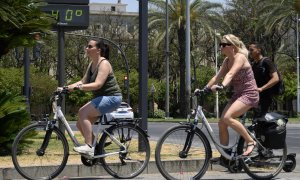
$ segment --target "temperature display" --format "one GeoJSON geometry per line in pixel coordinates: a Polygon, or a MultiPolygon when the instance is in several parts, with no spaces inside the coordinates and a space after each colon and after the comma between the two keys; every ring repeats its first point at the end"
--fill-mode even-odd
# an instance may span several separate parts
{"type": "Polygon", "coordinates": [[[46,6],[41,8],[43,9],[41,10],[53,16],[57,21],[56,26],[64,27],[68,27],[72,29],[72,27],[76,29],[84,29],[88,27],[89,25],[89,6],[87,5],[79,5],[59,4],[49,4],[46,6]]]}

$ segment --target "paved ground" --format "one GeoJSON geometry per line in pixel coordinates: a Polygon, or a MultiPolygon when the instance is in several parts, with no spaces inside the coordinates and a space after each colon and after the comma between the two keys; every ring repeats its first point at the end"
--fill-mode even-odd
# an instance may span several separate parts
{"type": "MultiPolygon", "coordinates": [[[[232,179],[241,180],[248,180],[252,179],[246,174],[244,173],[238,173],[234,174],[224,171],[208,171],[203,177],[202,179],[211,179],[234,180],[232,179]]],[[[279,176],[274,179],[276,180],[299,180],[300,174],[300,172],[293,172],[291,173],[282,173],[278,175],[279,176]]],[[[134,179],[149,180],[164,180],[163,176],[159,174],[143,174],[139,176],[134,179]]],[[[107,176],[105,177],[94,177],[74,178],[69,178],[65,177],[64,179],[75,180],[109,180],[114,179],[114,178],[107,176]]]]}
{"type": "MultiPolygon", "coordinates": [[[[239,173],[233,174],[226,171],[227,170],[221,167],[218,167],[218,165],[214,165],[212,170],[207,171],[203,178],[201,179],[242,179],[246,180],[251,179],[247,174],[243,173],[239,173]]],[[[91,171],[87,171],[83,174],[77,175],[72,170],[71,173],[66,173],[62,172],[59,179],[66,179],[70,180],[74,179],[85,180],[96,180],[101,179],[99,180],[108,179],[115,179],[110,176],[104,174],[106,173],[100,173],[100,176],[96,176],[92,177],[90,176],[94,176],[89,172],[91,171]]],[[[285,173],[284,171],[278,175],[275,179],[282,180],[298,180],[300,176],[300,166],[296,166],[296,168],[293,172],[289,173],[285,173]]],[[[134,179],[155,180],[162,180],[164,179],[162,175],[156,172],[153,172],[154,171],[155,168],[153,164],[153,166],[149,167],[150,171],[153,170],[152,172],[145,173],[144,173],[134,179]]],[[[12,177],[18,173],[13,169],[8,170],[4,170],[0,168],[0,180],[7,179],[14,179],[16,178],[4,178],[9,176],[4,176],[6,175],[10,175],[10,177],[12,177]]],[[[297,129],[295,132],[294,131],[289,131],[290,133],[293,132],[293,134],[288,134],[288,136],[295,138],[299,138],[299,133],[298,129],[300,125],[296,124],[296,128],[294,124],[291,124],[290,126],[297,129]],[[294,133],[296,132],[298,133],[296,134],[294,133]]],[[[297,140],[293,139],[294,140],[289,143],[293,142],[297,144],[295,145],[291,144],[290,143],[289,148],[293,147],[295,149],[290,149],[290,152],[299,152],[299,145],[297,140]]],[[[297,161],[299,161],[299,154],[297,156],[297,161]]]]}

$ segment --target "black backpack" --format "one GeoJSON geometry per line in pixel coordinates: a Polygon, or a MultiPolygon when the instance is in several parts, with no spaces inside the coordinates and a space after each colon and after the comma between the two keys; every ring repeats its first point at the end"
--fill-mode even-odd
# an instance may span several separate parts
{"type": "MultiPolygon", "coordinates": [[[[270,88],[273,94],[276,95],[283,95],[285,91],[285,88],[284,83],[282,79],[281,75],[277,68],[276,64],[274,62],[274,65],[278,74],[279,78],[279,82],[272,87],[270,88]]],[[[260,62],[259,64],[262,68],[263,66],[264,59],[265,59],[267,58],[263,58],[260,62]]],[[[266,77],[268,77],[268,75],[263,76],[266,77]]]]}

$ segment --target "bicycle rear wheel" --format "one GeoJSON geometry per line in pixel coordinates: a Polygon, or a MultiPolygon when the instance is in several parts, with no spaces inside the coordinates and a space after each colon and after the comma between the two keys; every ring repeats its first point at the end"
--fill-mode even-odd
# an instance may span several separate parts
{"type": "Polygon", "coordinates": [[[212,156],[211,147],[206,137],[200,129],[196,129],[194,134],[192,140],[190,148],[187,152],[187,154],[183,152],[183,148],[184,148],[188,138],[191,131],[191,125],[180,125],[168,129],[160,139],[157,144],[155,152],[155,156],[156,164],[161,174],[167,179],[200,179],[204,175],[208,168],[209,164],[209,160],[212,156]]]}
{"type": "MultiPolygon", "coordinates": [[[[281,171],[285,164],[286,159],[287,155],[287,150],[286,143],[283,148],[279,149],[270,149],[268,148],[264,149],[257,141],[257,144],[255,148],[249,157],[242,158],[240,161],[246,173],[254,179],[262,180],[267,179],[271,179],[277,176],[281,171]]],[[[246,150],[247,146],[243,138],[240,138],[238,146],[238,154],[241,154],[246,150]]]]}
{"type": "Polygon", "coordinates": [[[48,144],[44,140],[46,136],[46,123],[41,124],[33,124],[26,127],[18,133],[13,143],[12,150],[12,160],[14,165],[16,169],[24,178],[29,179],[52,179],[59,175],[59,174],[64,168],[67,162],[69,149],[67,141],[65,137],[58,128],[54,127],[52,132],[49,138],[48,144]],[[46,149],[42,150],[42,145],[46,145],[46,149]]]}
{"type": "Polygon", "coordinates": [[[125,150],[125,149],[112,140],[108,134],[104,133],[101,138],[99,143],[100,147],[100,154],[103,154],[116,153],[99,159],[102,164],[104,169],[112,176],[116,178],[123,179],[133,178],[141,174],[146,167],[149,161],[150,155],[150,147],[149,142],[147,136],[143,130],[137,126],[132,124],[123,124],[110,127],[107,131],[119,142],[126,147],[127,152],[120,152],[125,150]]]}

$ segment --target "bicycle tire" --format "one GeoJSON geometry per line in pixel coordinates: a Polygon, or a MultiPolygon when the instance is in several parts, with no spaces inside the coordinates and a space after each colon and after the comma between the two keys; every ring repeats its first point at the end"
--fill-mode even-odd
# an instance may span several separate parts
{"type": "Polygon", "coordinates": [[[12,160],[15,168],[20,174],[22,176],[27,179],[52,179],[59,175],[62,171],[66,165],[68,158],[69,152],[69,148],[68,143],[64,135],[57,127],[53,127],[53,130],[48,144],[46,149],[43,154],[39,150],[43,143],[44,138],[46,133],[46,123],[36,123],[26,127],[19,132],[14,141],[12,147],[12,160]]]}
{"type": "Polygon", "coordinates": [[[212,155],[211,147],[208,140],[204,134],[200,129],[196,128],[194,136],[192,140],[192,145],[186,157],[180,157],[180,153],[186,141],[187,133],[191,131],[191,125],[180,125],[171,128],[167,130],[159,140],[156,147],[155,154],[155,158],[157,167],[160,172],[165,178],[169,180],[178,179],[200,179],[204,175],[207,170],[209,166],[209,160],[211,159],[212,155]]]}
{"type": "MultiPolygon", "coordinates": [[[[251,177],[254,179],[261,180],[266,180],[271,179],[275,177],[280,173],[283,168],[284,167],[287,155],[287,148],[286,143],[282,149],[271,149],[263,150],[262,146],[257,142],[257,144],[255,148],[252,152],[250,156],[240,159],[240,162],[243,167],[244,171],[251,177]]],[[[237,150],[239,155],[243,153],[246,148],[247,144],[246,144],[244,139],[241,137],[239,141],[238,148],[237,150]]]]}
{"type": "Polygon", "coordinates": [[[128,179],[133,178],[137,176],[143,172],[147,165],[149,161],[150,157],[150,147],[147,135],[141,128],[135,125],[131,124],[122,124],[118,125],[114,125],[106,130],[112,135],[127,148],[127,152],[125,153],[120,152],[120,151],[124,150],[118,145],[112,141],[108,134],[104,133],[101,138],[99,142],[100,150],[100,154],[104,154],[108,153],[119,152],[115,155],[110,155],[99,159],[104,169],[112,176],[119,179],[128,179]]]}

